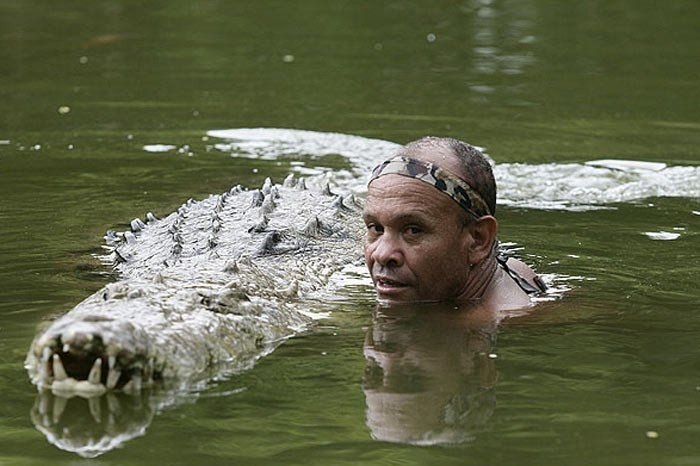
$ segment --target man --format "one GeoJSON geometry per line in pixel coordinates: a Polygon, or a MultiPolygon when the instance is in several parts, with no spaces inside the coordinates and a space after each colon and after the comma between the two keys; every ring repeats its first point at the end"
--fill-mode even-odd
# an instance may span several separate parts
{"type": "Polygon", "coordinates": [[[365,259],[380,301],[389,303],[428,302],[478,302],[487,310],[502,310],[522,308],[532,305],[528,293],[544,290],[544,285],[530,268],[519,260],[499,258],[497,247],[498,223],[494,216],[496,204],[496,187],[492,171],[487,159],[474,147],[455,139],[427,137],[405,145],[396,156],[376,167],[370,180],[363,216],[367,229],[364,248],[365,259]]]}

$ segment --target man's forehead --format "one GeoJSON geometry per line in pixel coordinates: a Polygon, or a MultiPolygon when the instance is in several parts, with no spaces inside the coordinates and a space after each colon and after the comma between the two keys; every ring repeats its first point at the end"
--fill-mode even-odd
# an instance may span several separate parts
{"type": "Polygon", "coordinates": [[[410,211],[432,213],[438,213],[446,215],[451,212],[459,211],[459,207],[449,197],[422,181],[412,178],[395,174],[389,174],[376,179],[369,185],[367,199],[365,205],[365,212],[380,212],[386,209],[394,209],[399,208],[405,211],[410,211]]]}
{"type": "Polygon", "coordinates": [[[451,148],[438,145],[425,145],[421,146],[411,146],[405,147],[398,153],[415,159],[432,163],[459,176],[463,176],[463,171],[458,158],[451,148]]]}

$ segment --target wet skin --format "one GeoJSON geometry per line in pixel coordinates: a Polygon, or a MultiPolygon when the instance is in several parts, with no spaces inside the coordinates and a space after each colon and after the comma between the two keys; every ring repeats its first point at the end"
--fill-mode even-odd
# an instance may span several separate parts
{"type": "Polygon", "coordinates": [[[431,302],[458,298],[468,294],[470,250],[474,240],[468,228],[464,226],[464,215],[460,207],[451,199],[424,182],[399,175],[387,175],[374,180],[370,185],[363,216],[367,228],[364,247],[365,258],[380,301],[389,302],[431,302]]]}

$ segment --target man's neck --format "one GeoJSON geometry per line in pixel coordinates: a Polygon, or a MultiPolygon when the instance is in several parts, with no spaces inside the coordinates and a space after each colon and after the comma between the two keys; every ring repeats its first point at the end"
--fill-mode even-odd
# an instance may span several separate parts
{"type": "Polygon", "coordinates": [[[471,267],[464,292],[459,297],[459,301],[472,301],[484,299],[490,287],[494,283],[498,266],[495,255],[491,254],[487,258],[471,267]]]}

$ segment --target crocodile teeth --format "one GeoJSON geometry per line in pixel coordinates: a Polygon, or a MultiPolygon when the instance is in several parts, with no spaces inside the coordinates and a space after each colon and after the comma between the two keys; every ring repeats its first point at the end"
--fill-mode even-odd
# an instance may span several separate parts
{"type": "Polygon", "coordinates": [[[88,399],[89,410],[93,418],[98,424],[101,423],[101,412],[100,397],[92,397],[88,399]]]}
{"type": "Polygon", "coordinates": [[[46,417],[48,412],[49,412],[49,408],[50,398],[46,396],[43,396],[39,398],[39,413],[44,417],[46,417]]]}
{"type": "Polygon", "coordinates": [[[141,391],[142,383],[142,379],[141,375],[135,375],[132,377],[133,387],[135,392],[137,393],[141,391]]]}
{"type": "Polygon", "coordinates": [[[143,379],[145,379],[146,383],[151,383],[152,381],[153,369],[153,361],[149,360],[146,365],[143,371],[143,379]]]}
{"type": "Polygon", "coordinates": [[[109,371],[106,382],[106,387],[109,389],[114,389],[116,386],[121,376],[121,371],[113,368],[109,370],[109,371]]]}
{"type": "Polygon", "coordinates": [[[62,350],[64,353],[68,353],[70,349],[70,347],[68,343],[65,343],[62,348],[62,350]]]}
{"type": "Polygon", "coordinates": [[[37,382],[41,383],[50,380],[49,372],[50,360],[50,356],[48,360],[44,363],[38,364],[37,367],[37,382]]]}
{"type": "Polygon", "coordinates": [[[65,409],[67,405],[67,398],[59,396],[55,396],[54,399],[52,418],[54,423],[55,424],[59,422],[65,409]]]}
{"type": "Polygon", "coordinates": [[[123,391],[129,393],[139,393],[141,389],[141,385],[142,380],[140,375],[134,375],[128,383],[123,386],[123,391]]]}
{"type": "Polygon", "coordinates": [[[108,358],[108,364],[109,370],[112,370],[114,367],[116,363],[116,356],[112,355],[111,354],[108,358]]]}
{"type": "Polygon", "coordinates": [[[106,397],[107,402],[108,410],[110,414],[110,418],[109,422],[112,424],[114,423],[114,419],[113,414],[120,411],[120,405],[118,400],[113,393],[108,393],[106,397]]]}
{"type": "Polygon", "coordinates": [[[96,385],[100,384],[101,372],[102,363],[101,358],[97,358],[94,363],[92,367],[88,376],[88,382],[96,385]]]}
{"type": "Polygon", "coordinates": [[[52,353],[49,347],[44,347],[44,348],[42,351],[42,359],[45,363],[49,363],[50,359],[51,359],[52,353]]]}
{"type": "Polygon", "coordinates": [[[58,354],[53,354],[53,368],[54,376],[57,381],[61,381],[69,378],[65,370],[60,357],[58,354]]]}

